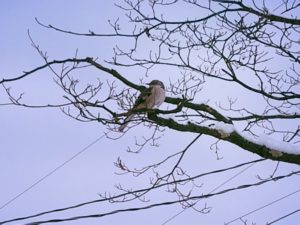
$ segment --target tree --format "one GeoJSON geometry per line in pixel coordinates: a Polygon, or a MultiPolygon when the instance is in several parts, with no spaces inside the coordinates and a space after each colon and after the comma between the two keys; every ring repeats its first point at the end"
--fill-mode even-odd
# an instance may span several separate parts
{"type": "MultiPolygon", "coordinates": [[[[14,78],[0,80],[12,104],[27,107],[59,107],[67,115],[79,121],[92,121],[99,122],[112,132],[116,132],[126,115],[126,111],[131,108],[139,92],[144,90],[145,86],[133,82],[116,68],[140,67],[145,70],[145,75],[158,68],[166,68],[171,71],[180,71],[181,78],[170,78],[165,109],[139,110],[129,129],[142,124],[151,128],[152,134],[141,143],[137,143],[139,152],[148,143],[155,145],[161,133],[168,129],[196,134],[197,136],[185,149],[151,165],[146,165],[140,169],[130,169],[121,158],[115,164],[123,172],[138,176],[153,170],[154,178],[150,183],[150,187],[134,191],[119,186],[118,188],[126,193],[116,196],[103,196],[104,200],[119,201],[142,199],[151,190],[165,186],[177,195],[179,200],[164,204],[180,203],[185,207],[193,207],[197,200],[204,197],[194,197],[190,191],[185,191],[195,178],[204,175],[190,176],[181,166],[181,162],[188,150],[202,135],[213,137],[216,141],[212,147],[216,149],[224,142],[229,142],[245,150],[271,160],[299,165],[300,161],[299,142],[300,138],[299,111],[300,105],[299,80],[299,46],[300,20],[296,17],[300,4],[295,1],[282,1],[275,6],[268,2],[215,0],[207,1],[187,0],[183,1],[173,0],[144,1],[140,0],[124,0],[118,7],[124,11],[130,24],[123,28],[123,21],[110,21],[113,32],[109,34],[98,33],[91,30],[85,33],[65,29],[36,20],[42,27],[71,35],[92,37],[106,37],[128,39],[130,46],[116,46],[109,66],[105,66],[95,58],[90,57],[82,58],[75,57],[61,60],[50,60],[48,56],[34,41],[29,34],[32,44],[46,63],[14,78]],[[48,67],[53,71],[56,84],[63,90],[66,102],[58,105],[30,105],[22,101],[22,95],[16,97],[5,85],[36,73],[48,67]],[[98,83],[83,86],[72,73],[89,68],[94,68],[111,76],[115,81],[105,83],[100,77],[98,83]],[[233,96],[226,101],[210,96],[209,100],[199,103],[199,99],[203,100],[203,92],[216,88],[233,92],[233,96]],[[178,6],[186,9],[187,15],[183,14],[173,18],[167,13],[178,6]],[[154,169],[176,159],[170,171],[164,174],[154,169]],[[221,103],[212,104],[213,100],[221,103]]],[[[238,186],[235,190],[260,184],[285,177],[278,176],[252,184],[238,186]]],[[[204,207],[199,212],[209,212],[208,208],[204,207]]],[[[286,176],[299,173],[294,171],[286,176]]]]}

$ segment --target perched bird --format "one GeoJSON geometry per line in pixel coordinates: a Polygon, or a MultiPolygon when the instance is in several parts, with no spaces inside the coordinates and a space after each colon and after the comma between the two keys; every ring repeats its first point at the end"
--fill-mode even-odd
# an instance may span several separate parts
{"type": "Polygon", "coordinates": [[[148,82],[149,87],[143,91],[141,93],[137,99],[132,109],[128,111],[127,116],[125,119],[123,124],[119,127],[119,131],[122,132],[126,127],[129,121],[133,118],[135,114],[135,110],[142,109],[153,109],[154,107],[158,107],[164,102],[165,98],[165,89],[164,85],[161,81],[157,80],[152,80],[149,84],[148,82]]]}

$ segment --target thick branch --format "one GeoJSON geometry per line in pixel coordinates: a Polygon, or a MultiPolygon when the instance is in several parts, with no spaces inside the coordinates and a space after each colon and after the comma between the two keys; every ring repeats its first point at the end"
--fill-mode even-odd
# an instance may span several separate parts
{"type": "Polygon", "coordinates": [[[26,77],[32,74],[48,67],[55,64],[62,64],[70,62],[82,63],[83,62],[88,62],[88,58],[82,59],[72,58],[68,58],[70,59],[60,60],[54,60],[43,65],[35,68],[35,69],[29,71],[25,71],[24,70],[23,75],[17,77],[11,78],[2,78],[2,80],[0,80],[0,84],[8,82],[16,81],[26,77]]]}
{"type": "Polygon", "coordinates": [[[200,103],[202,104],[196,104],[189,101],[183,101],[183,99],[179,98],[175,98],[167,97],[165,100],[165,102],[172,104],[178,105],[182,104],[182,106],[193,110],[206,112],[214,116],[217,120],[222,121],[226,123],[231,123],[231,121],[216,110],[206,104],[200,103]]]}
{"type": "Polygon", "coordinates": [[[271,21],[283,23],[287,24],[300,25],[300,20],[298,19],[284,17],[268,13],[267,11],[265,12],[261,12],[254,9],[250,7],[243,4],[242,1],[221,0],[220,0],[214,0],[212,1],[218,2],[232,4],[237,5],[241,7],[241,11],[244,11],[249,12],[263,18],[267,19],[271,21]]]}
{"type": "Polygon", "coordinates": [[[106,67],[105,67],[93,60],[94,59],[89,57],[85,60],[89,63],[98,69],[102,71],[106,72],[110,74],[114,77],[121,81],[126,85],[137,90],[141,91],[145,89],[145,87],[143,86],[137,85],[131,82],[123,76],[116,71],[117,70],[110,69],[106,67]]]}
{"type": "MultiPolygon", "coordinates": [[[[274,150],[280,151],[280,149],[271,149],[252,142],[246,139],[236,132],[234,132],[225,135],[219,131],[210,127],[205,126],[201,126],[193,123],[181,124],[171,119],[167,119],[160,117],[155,114],[160,112],[160,110],[156,110],[155,113],[148,112],[149,117],[148,118],[157,124],[162,126],[166,126],[174,130],[187,132],[202,133],[219,139],[228,141],[239,146],[244,149],[268,159],[293,163],[300,164],[300,155],[294,155],[282,152],[280,155],[274,154],[274,150]]],[[[8,82],[17,80],[29,75],[37,71],[47,67],[53,64],[59,64],[69,62],[76,62],[78,63],[85,62],[93,66],[102,71],[108,73],[128,86],[137,90],[142,91],[145,87],[133,83],[127,79],[115,70],[105,67],[95,61],[91,58],[88,57],[84,59],[75,59],[77,58],[62,60],[55,60],[28,72],[21,76],[10,79],[3,79],[2,82],[8,82]]],[[[232,124],[231,120],[220,113],[216,110],[209,106],[205,104],[196,104],[184,99],[178,98],[173,98],[167,97],[165,101],[168,103],[173,104],[177,106],[174,110],[168,111],[162,111],[162,114],[168,114],[175,113],[184,108],[188,108],[197,111],[202,111],[208,113],[214,117],[218,121],[223,122],[227,124],[232,124]]],[[[238,120],[237,118],[233,118],[232,120],[238,120]]],[[[266,116],[268,120],[271,118],[266,116]]],[[[280,118],[277,115],[276,118],[280,118]]],[[[257,117],[258,119],[261,117],[257,117]]]]}
{"type": "Polygon", "coordinates": [[[279,161],[287,162],[296,164],[300,164],[300,155],[296,155],[290,154],[284,152],[280,152],[280,154],[275,154],[281,150],[279,149],[271,149],[267,147],[250,141],[243,137],[235,131],[231,133],[224,133],[221,131],[210,127],[202,126],[193,123],[181,124],[171,119],[167,119],[159,117],[155,114],[148,114],[149,119],[150,119],[159,125],[168,127],[175,130],[185,132],[200,133],[212,136],[218,139],[230,142],[242,148],[243,149],[256,154],[264,158],[279,161]]]}

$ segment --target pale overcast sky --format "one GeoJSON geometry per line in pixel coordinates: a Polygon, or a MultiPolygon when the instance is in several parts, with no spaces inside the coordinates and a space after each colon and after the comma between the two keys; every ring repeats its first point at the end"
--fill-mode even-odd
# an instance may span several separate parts
{"type": "MultiPolygon", "coordinates": [[[[41,1],[33,0],[23,1],[12,0],[0,2],[0,25],[1,29],[0,42],[0,78],[14,77],[43,64],[43,60],[32,47],[27,34],[28,29],[32,37],[43,50],[47,51],[51,59],[61,59],[73,57],[78,48],[79,57],[98,57],[100,62],[111,59],[114,45],[127,45],[119,39],[77,37],[48,30],[36,24],[35,17],[46,24],[51,24],[71,30],[85,32],[90,29],[96,32],[109,32],[108,19],[122,18],[122,11],[114,6],[113,1],[71,1],[51,0],[41,1]]],[[[143,167],[168,155],[182,150],[197,135],[187,133],[183,134],[167,130],[161,140],[159,148],[147,147],[139,154],[131,154],[126,151],[128,146],[134,147],[135,137],[147,133],[147,128],[136,127],[119,140],[103,138],[79,156],[6,206],[0,209],[0,221],[34,214],[45,211],[99,199],[98,193],[119,193],[114,186],[119,184],[135,189],[147,186],[149,181],[146,176],[139,178],[116,175],[115,161],[120,157],[133,167],[143,167]]],[[[26,189],[88,145],[104,134],[106,128],[97,123],[82,123],[68,117],[58,109],[31,109],[13,106],[1,106],[0,111],[1,138],[0,151],[0,178],[1,184],[0,207],[26,189]]],[[[233,192],[197,202],[199,209],[205,204],[213,210],[209,213],[204,215],[189,208],[166,224],[170,225],[223,224],[279,198],[297,190],[300,183],[299,177],[292,177],[281,181],[269,183],[258,187],[233,192]]],[[[186,169],[198,174],[253,160],[259,157],[225,142],[220,150],[221,160],[217,160],[216,155],[210,147],[215,140],[207,137],[203,137],[192,147],[191,152],[184,163],[186,169]]],[[[162,224],[182,210],[181,205],[171,205],[135,212],[127,212],[100,218],[86,219],[60,223],[76,225],[117,224],[145,225],[162,224]]],[[[6,86],[11,86],[14,93],[25,93],[23,100],[33,104],[54,103],[63,101],[62,94],[54,83],[51,71],[46,69],[41,72],[6,86]]],[[[299,193],[245,217],[249,223],[264,224],[299,208],[300,193],[299,193]]],[[[53,214],[35,219],[9,224],[20,224],[52,218],[62,218],[108,212],[113,209],[141,206],[137,201],[122,205],[114,204],[96,204],[65,212],[53,214]]],[[[273,172],[277,163],[269,160],[254,165],[245,172],[223,186],[219,190],[257,181],[256,174],[266,178],[273,172]]],[[[166,68],[155,69],[150,73],[150,77],[144,77],[144,72],[139,68],[114,68],[136,83],[142,78],[146,81],[157,78],[166,82],[173,77],[166,68]]],[[[204,187],[199,191],[205,195],[246,167],[242,167],[237,170],[220,175],[205,177],[197,182],[204,187]]],[[[234,90],[229,90],[225,94],[216,87],[213,91],[208,89],[198,100],[203,101],[212,100],[211,104],[220,99],[225,99],[230,95],[235,95],[234,90]]],[[[89,73],[79,74],[82,82],[94,81],[98,78],[113,80],[108,75],[92,69],[89,73]]],[[[149,204],[173,198],[171,194],[162,191],[152,193],[148,198],[153,200],[149,204]]],[[[282,221],[278,225],[291,225],[300,222],[300,212],[282,221]]],[[[299,167],[280,162],[278,174],[295,170],[299,167]]],[[[0,95],[0,103],[7,103],[7,98],[1,86],[0,95]]],[[[181,12],[175,10],[169,13],[174,16],[181,12]]],[[[242,221],[238,220],[231,225],[240,225],[242,221]]],[[[242,100],[248,96],[240,96],[242,100]]]]}

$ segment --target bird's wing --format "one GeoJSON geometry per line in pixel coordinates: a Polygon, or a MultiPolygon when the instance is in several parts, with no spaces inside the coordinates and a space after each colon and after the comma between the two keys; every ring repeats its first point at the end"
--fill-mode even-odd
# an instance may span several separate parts
{"type": "Polygon", "coordinates": [[[127,124],[131,121],[134,116],[134,112],[132,112],[136,109],[141,109],[146,107],[146,104],[143,103],[145,103],[147,98],[152,94],[152,87],[150,87],[141,92],[141,93],[137,99],[135,103],[133,108],[132,109],[128,111],[127,116],[124,121],[122,125],[119,127],[119,131],[122,132],[126,128],[127,124]]]}
{"type": "Polygon", "coordinates": [[[137,99],[135,103],[134,108],[135,108],[143,104],[143,102],[144,104],[146,100],[152,93],[152,87],[150,87],[148,88],[141,92],[141,93],[137,99]]]}

